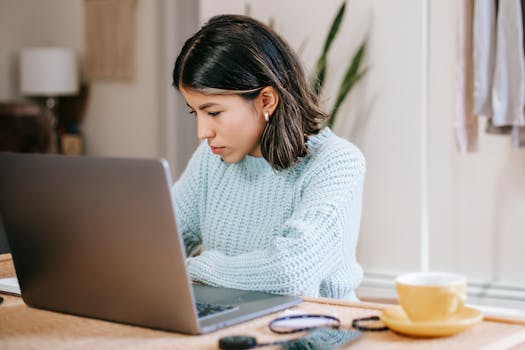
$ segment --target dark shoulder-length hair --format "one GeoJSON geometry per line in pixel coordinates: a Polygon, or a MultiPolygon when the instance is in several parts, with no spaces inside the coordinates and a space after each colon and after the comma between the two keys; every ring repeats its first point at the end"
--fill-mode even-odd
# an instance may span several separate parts
{"type": "Polygon", "coordinates": [[[318,133],[322,122],[327,116],[319,107],[317,98],[309,88],[300,62],[293,50],[269,27],[250,17],[238,15],[220,15],[212,18],[195,34],[186,41],[176,60],[173,75],[173,85],[178,89],[185,87],[207,94],[236,94],[248,100],[254,100],[265,86],[272,86],[279,94],[279,102],[260,139],[262,155],[274,169],[279,170],[288,168],[295,164],[299,158],[308,155],[307,137],[318,133]]]}

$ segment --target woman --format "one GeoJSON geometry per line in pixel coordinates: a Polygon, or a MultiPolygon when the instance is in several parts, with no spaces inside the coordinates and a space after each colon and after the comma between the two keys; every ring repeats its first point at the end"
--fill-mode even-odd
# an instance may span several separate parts
{"type": "Polygon", "coordinates": [[[309,90],[298,58],[283,40],[264,24],[245,16],[224,15],[214,17],[186,42],[176,60],[173,75],[173,85],[181,92],[197,122],[198,138],[203,140],[173,190],[179,229],[183,235],[188,256],[187,265],[192,279],[210,285],[249,290],[260,290],[275,293],[350,299],[355,299],[354,290],[362,279],[362,270],[355,257],[361,211],[361,201],[365,167],[365,161],[360,151],[350,143],[334,135],[330,129],[320,127],[327,115],[318,108],[317,99],[309,90]]]}

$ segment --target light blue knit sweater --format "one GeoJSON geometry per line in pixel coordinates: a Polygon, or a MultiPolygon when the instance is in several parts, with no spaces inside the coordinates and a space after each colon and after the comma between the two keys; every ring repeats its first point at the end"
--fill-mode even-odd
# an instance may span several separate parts
{"type": "Polygon", "coordinates": [[[207,284],[239,289],[268,291],[274,293],[349,299],[355,299],[354,290],[362,279],[362,270],[356,259],[356,247],[360,223],[362,192],[365,170],[365,161],[361,152],[349,142],[336,136],[329,128],[308,139],[309,154],[293,167],[276,173],[264,158],[247,156],[238,163],[228,164],[212,153],[205,141],[198,147],[184,172],[173,188],[178,227],[183,236],[188,256],[202,244],[202,254],[186,259],[191,279],[207,284]]]}

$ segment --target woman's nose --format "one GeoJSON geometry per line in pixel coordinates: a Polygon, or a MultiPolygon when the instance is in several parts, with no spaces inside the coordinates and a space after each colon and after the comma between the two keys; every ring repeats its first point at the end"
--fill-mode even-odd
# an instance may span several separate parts
{"type": "Polygon", "coordinates": [[[212,121],[206,116],[197,116],[197,135],[199,139],[204,140],[202,139],[207,139],[213,137],[215,134],[213,128],[212,121]]]}

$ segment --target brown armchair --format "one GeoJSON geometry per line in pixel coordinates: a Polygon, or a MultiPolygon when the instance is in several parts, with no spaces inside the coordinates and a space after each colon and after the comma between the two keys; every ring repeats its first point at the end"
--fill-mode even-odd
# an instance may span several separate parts
{"type": "Polygon", "coordinates": [[[56,138],[54,125],[55,119],[51,112],[46,108],[35,104],[18,102],[16,103],[0,103],[0,151],[7,151],[29,153],[55,153],[57,149],[56,144],[56,138]]]}

